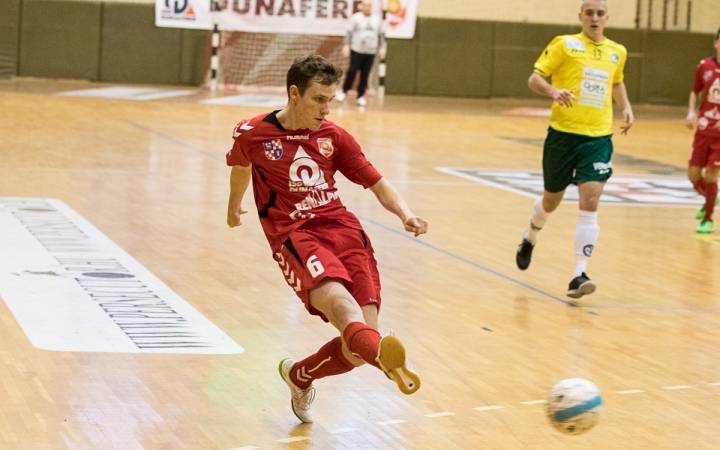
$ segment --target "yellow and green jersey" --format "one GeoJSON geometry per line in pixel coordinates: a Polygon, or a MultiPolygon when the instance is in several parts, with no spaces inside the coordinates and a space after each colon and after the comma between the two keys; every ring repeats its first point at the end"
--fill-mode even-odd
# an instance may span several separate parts
{"type": "Polygon", "coordinates": [[[622,82],[624,78],[623,71],[627,57],[626,47],[606,38],[598,44],[581,34],[558,36],[549,44],[535,64],[534,71],[544,77],[552,76],[552,85],[557,88],[570,90],[576,96],[572,108],[560,106],[557,102],[553,102],[550,126],[559,131],[589,136],[604,136],[612,133],[612,85],[622,82]]]}

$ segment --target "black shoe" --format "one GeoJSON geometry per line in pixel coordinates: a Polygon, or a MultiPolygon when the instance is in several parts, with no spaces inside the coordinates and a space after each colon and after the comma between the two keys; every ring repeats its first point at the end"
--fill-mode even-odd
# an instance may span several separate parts
{"type": "Polygon", "coordinates": [[[567,296],[575,299],[579,299],[584,295],[592,294],[596,290],[597,286],[595,282],[589,279],[587,275],[583,271],[582,275],[575,278],[570,282],[569,287],[567,292],[567,296]]]}
{"type": "Polygon", "coordinates": [[[519,246],[516,256],[516,264],[520,270],[525,270],[529,267],[531,260],[534,245],[532,244],[524,238],[522,242],[519,246]]]}

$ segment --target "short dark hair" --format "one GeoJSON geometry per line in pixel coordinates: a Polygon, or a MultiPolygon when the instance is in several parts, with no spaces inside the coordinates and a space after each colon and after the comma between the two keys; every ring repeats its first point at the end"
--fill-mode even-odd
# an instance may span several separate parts
{"type": "Polygon", "coordinates": [[[287,73],[287,77],[286,81],[288,96],[291,85],[295,85],[298,89],[300,95],[303,95],[306,89],[315,81],[326,86],[335,85],[343,73],[342,69],[334,65],[324,57],[317,55],[310,55],[296,58],[287,73]]]}
{"type": "Polygon", "coordinates": [[[715,40],[717,41],[720,40],[720,28],[719,28],[717,33],[716,34],[715,40]]]}

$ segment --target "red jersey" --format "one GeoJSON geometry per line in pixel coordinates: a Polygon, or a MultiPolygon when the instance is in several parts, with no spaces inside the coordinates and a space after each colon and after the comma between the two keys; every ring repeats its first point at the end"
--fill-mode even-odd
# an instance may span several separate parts
{"type": "Polygon", "coordinates": [[[704,96],[698,117],[698,132],[716,133],[720,136],[720,131],[714,126],[720,119],[720,65],[714,57],[712,58],[707,58],[701,61],[696,71],[693,92],[697,94],[704,91],[704,96]]]}
{"type": "Polygon", "coordinates": [[[362,230],[359,220],[345,208],[339,198],[335,184],[334,175],[338,171],[351,181],[367,189],[383,178],[365,157],[358,143],[346,130],[327,120],[323,121],[319,130],[285,130],[278,120],[275,111],[239,122],[234,131],[234,145],[226,157],[228,165],[252,166],[252,178],[255,201],[263,229],[273,251],[277,250],[285,241],[290,233],[309,221],[329,220],[355,229],[362,230]]]}

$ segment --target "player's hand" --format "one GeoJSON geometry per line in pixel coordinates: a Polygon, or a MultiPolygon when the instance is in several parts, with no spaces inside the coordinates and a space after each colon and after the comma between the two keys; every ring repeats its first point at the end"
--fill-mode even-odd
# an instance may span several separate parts
{"type": "Polygon", "coordinates": [[[573,101],[577,99],[574,94],[570,90],[564,89],[556,89],[552,95],[553,99],[561,105],[570,108],[573,106],[573,101]]]}
{"type": "Polygon", "coordinates": [[[634,115],[631,108],[626,108],[623,112],[623,121],[624,125],[621,126],[621,134],[626,135],[632,126],[634,122],[634,115]]]}
{"type": "Polygon", "coordinates": [[[378,56],[381,61],[385,59],[386,55],[386,48],[384,47],[380,47],[378,51],[378,56]]]}
{"type": "Polygon", "coordinates": [[[242,225],[241,218],[240,216],[249,212],[245,210],[239,205],[237,207],[233,207],[229,205],[228,208],[227,219],[227,223],[230,228],[233,228],[242,225]]]}
{"type": "Polygon", "coordinates": [[[405,230],[409,232],[414,233],[415,237],[427,233],[428,227],[428,223],[420,217],[416,216],[411,216],[405,219],[404,224],[405,230]]]}
{"type": "Polygon", "coordinates": [[[350,56],[350,46],[348,45],[344,45],[342,48],[342,56],[346,58],[350,56]]]}
{"type": "Polygon", "coordinates": [[[693,111],[689,112],[686,118],[686,127],[691,130],[695,129],[695,128],[697,124],[697,117],[696,112],[693,111]]]}

